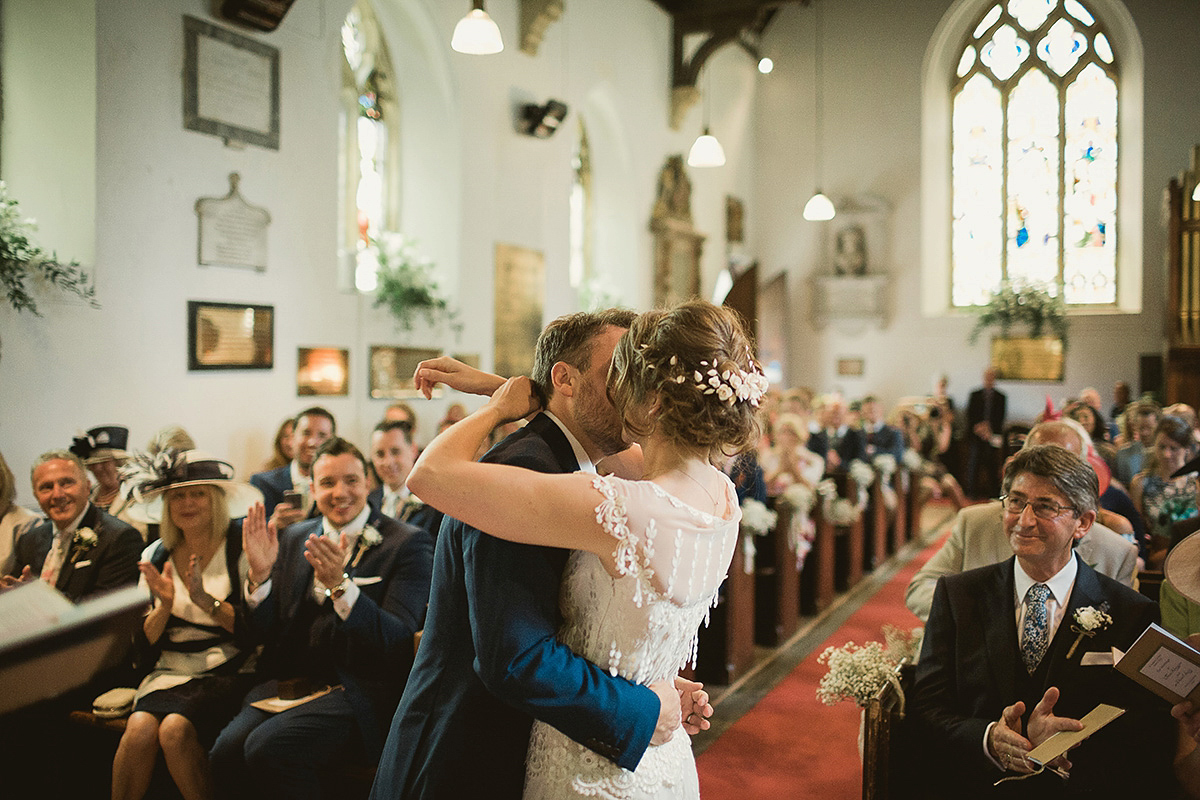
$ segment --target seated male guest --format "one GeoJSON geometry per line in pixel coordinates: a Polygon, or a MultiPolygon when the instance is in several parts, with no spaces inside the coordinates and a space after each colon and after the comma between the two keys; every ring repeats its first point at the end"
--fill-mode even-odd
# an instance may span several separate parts
{"type": "Polygon", "coordinates": [[[366,460],[359,449],[336,436],[318,447],[313,462],[313,494],[320,517],[293,525],[276,535],[261,506],[252,509],[244,524],[244,550],[249,564],[246,624],[252,636],[264,645],[258,668],[269,681],[252,689],[241,712],[219,735],[210,756],[218,797],[316,798],[341,796],[346,788],[331,787],[330,772],[346,764],[375,764],[413,661],[413,634],[423,626],[432,570],[432,540],[425,531],[384,516],[367,504],[366,460]],[[286,711],[272,715],[248,704],[278,695],[280,679],[299,679],[334,690],[286,711]]]}
{"type": "Polygon", "coordinates": [[[826,400],[822,408],[822,428],[812,434],[807,445],[808,449],[825,459],[827,473],[845,471],[852,460],[866,460],[866,441],[862,431],[848,425],[846,419],[847,411],[844,401],[839,397],[833,397],[826,400]]]}
{"type": "Polygon", "coordinates": [[[1077,557],[1074,547],[1094,523],[1099,485],[1094,471],[1082,460],[1058,446],[1036,446],[1019,452],[1010,462],[1004,476],[1003,524],[1015,558],[938,580],[917,668],[910,706],[912,762],[922,765],[923,797],[1167,797],[1175,730],[1164,702],[1111,667],[1111,647],[1126,650],[1159,614],[1153,601],[1098,573],[1077,557]],[[1042,771],[1025,756],[1057,731],[1080,731],[1082,718],[1100,703],[1115,705],[1126,713],[1050,765],[1069,772],[1069,781],[1049,769],[1042,771]],[[1075,615],[1087,608],[1105,611],[1110,619],[1088,636],[1080,634],[1075,615]],[[1091,653],[1108,662],[1093,665],[1082,660],[1091,653]],[[1002,777],[1024,778],[994,785],[1002,777]]]}
{"type": "Polygon", "coordinates": [[[368,503],[389,517],[423,528],[436,540],[443,516],[438,510],[425,504],[409,491],[405,483],[417,456],[417,447],[412,439],[411,428],[406,422],[384,420],[377,424],[372,434],[370,451],[372,467],[381,485],[368,494],[368,503]]]}
{"type": "Polygon", "coordinates": [[[139,574],[137,565],[144,542],[137,530],[103,511],[89,500],[90,490],[86,467],[76,455],[64,450],[54,450],[39,456],[32,470],[33,492],[48,521],[34,527],[16,541],[12,573],[0,581],[0,587],[6,588],[37,577],[53,585],[75,603],[90,596],[137,582],[139,574]]]}
{"type": "Polygon", "coordinates": [[[897,465],[901,465],[905,448],[904,435],[899,429],[885,423],[882,405],[875,396],[869,395],[861,401],[862,430],[865,438],[865,454],[868,460],[873,460],[876,456],[887,454],[895,458],[897,465]]]}
{"type": "Polygon", "coordinates": [[[312,407],[302,411],[295,417],[291,442],[294,454],[291,464],[270,471],[257,473],[251,476],[250,483],[263,493],[265,514],[276,530],[280,530],[311,515],[313,503],[310,491],[311,467],[316,450],[324,442],[336,434],[336,423],[331,413],[320,407],[312,407]],[[297,493],[291,503],[283,503],[286,493],[297,493]]]}
{"type": "MultiPolygon", "coordinates": [[[[936,582],[939,577],[1007,560],[1012,553],[1002,504],[999,500],[967,507],[958,512],[951,534],[939,550],[914,576],[907,589],[906,606],[922,620],[928,619],[936,582]]],[[[1097,522],[1093,522],[1077,544],[1076,551],[1083,562],[1099,572],[1127,586],[1132,586],[1137,559],[1137,548],[1123,537],[1097,522]]],[[[1025,449],[1040,445],[1055,445],[1078,457],[1084,452],[1086,436],[1073,423],[1058,420],[1040,423],[1031,430],[1024,444],[1025,449]]],[[[1092,468],[1080,458],[1081,463],[1092,468]]]]}

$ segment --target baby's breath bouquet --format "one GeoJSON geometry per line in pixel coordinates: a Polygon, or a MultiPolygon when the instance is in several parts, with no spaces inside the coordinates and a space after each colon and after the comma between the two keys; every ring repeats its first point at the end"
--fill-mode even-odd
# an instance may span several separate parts
{"type": "Polygon", "coordinates": [[[904,659],[912,660],[919,646],[922,628],[905,631],[889,624],[883,627],[885,642],[869,642],[860,646],[851,641],[839,648],[829,647],[818,658],[818,663],[828,665],[828,672],[822,677],[816,693],[818,699],[828,706],[844,700],[852,700],[860,707],[864,707],[883,685],[891,681],[896,681],[895,670],[904,659]]]}

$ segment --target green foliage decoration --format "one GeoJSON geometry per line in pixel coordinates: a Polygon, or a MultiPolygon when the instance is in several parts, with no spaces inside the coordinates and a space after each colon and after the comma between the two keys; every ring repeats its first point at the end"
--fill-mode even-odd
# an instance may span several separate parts
{"type": "Polygon", "coordinates": [[[30,291],[29,281],[38,280],[80,298],[93,307],[98,308],[93,281],[74,260],[68,263],[60,262],[55,253],[48,254],[31,238],[37,224],[34,220],[22,217],[18,202],[10,196],[6,184],[0,180],[0,285],[13,309],[18,312],[27,311],[36,316],[42,316],[30,291]]]}
{"type": "Polygon", "coordinates": [[[374,248],[379,265],[374,307],[385,307],[403,330],[412,330],[417,315],[423,316],[430,326],[435,326],[445,321],[457,335],[463,328],[458,319],[458,311],[442,293],[433,274],[434,264],[418,252],[412,239],[397,233],[382,233],[378,239],[372,239],[370,247],[374,248]]]}
{"type": "Polygon", "coordinates": [[[969,343],[974,344],[982,332],[990,328],[999,327],[1001,336],[1008,336],[1014,324],[1028,326],[1028,335],[1036,339],[1050,334],[1061,340],[1065,350],[1067,345],[1068,321],[1061,290],[1053,293],[1043,286],[1013,284],[1006,281],[990,297],[987,303],[978,307],[979,315],[969,338],[969,343]]]}

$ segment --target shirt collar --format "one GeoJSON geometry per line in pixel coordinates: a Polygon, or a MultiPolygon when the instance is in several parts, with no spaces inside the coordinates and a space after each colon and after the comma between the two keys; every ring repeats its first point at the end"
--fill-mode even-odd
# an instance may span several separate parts
{"type": "Polygon", "coordinates": [[[290,476],[293,489],[304,494],[308,494],[310,489],[311,481],[309,477],[304,476],[301,472],[297,461],[293,460],[290,465],[290,476]]]}
{"type": "Polygon", "coordinates": [[[371,510],[369,505],[365,505],[361,512],[344,527],[340,531],[333,527],[327,518],[322,517],[322,524],[323,534],[328,537],[334,538],[341,534],[346,534],[348,538],[351,542],[359,535],[365,526],[371,510]]]}
{"type": "MultiPolygon", "coordinates": [[[[1073,551],[1072,556],[1066,565],[1055,575],[1049,580],[1045,582],[1059,606],[1065,606],[1070,594],[1077,575],[1078,564],[1073,551]]],[[[1016,602],[1018,605],[1022,603],[1030,587],[1039,582],[1031,578],[1021,566],[1019,559],[1014,559],[1014,571],[1016,602]]]]}
{"type": "Polygon", "coordinates": [[[571,446],[578,463],[578,471],[592,473],[596,472],[595,466],[586,452],[578,441],[561,421],[551,412],[547,410],[542,412],[556,424],[566,437],[571,446]]]}

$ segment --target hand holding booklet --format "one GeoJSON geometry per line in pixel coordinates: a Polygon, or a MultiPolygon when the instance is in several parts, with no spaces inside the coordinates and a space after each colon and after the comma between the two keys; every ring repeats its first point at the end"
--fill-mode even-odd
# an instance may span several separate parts
{"type": "Polygon", "coordinates": [[[1153,622],[1125,654],[1114,648],[1113,662],[1116,669],[1174,705],[1189,699],[1195,708],[1200,708],[1200,652],[1153,622]]]}

